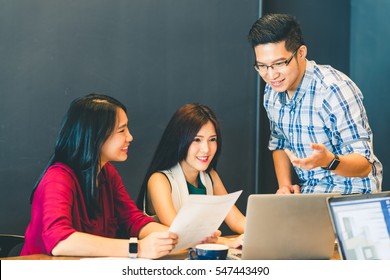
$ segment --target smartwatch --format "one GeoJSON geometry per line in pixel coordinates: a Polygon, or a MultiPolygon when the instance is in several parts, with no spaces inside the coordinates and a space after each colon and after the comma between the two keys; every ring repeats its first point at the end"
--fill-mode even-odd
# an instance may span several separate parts
{"type": "Polygon", "coordinates": [[[329,164],[327,167],[322,167],[322,169],[327,170],[335,170],[339,164],[340,163],[340,159],[339,159],[338,155],[334,154],[334,158],[333,159],[329,164]]]}
{"type": "Polygon", "coordinates": [[[131,237],[129,241],[129,258],[137,258],[138,252],[138,239],[135,237],[131,237]]]}

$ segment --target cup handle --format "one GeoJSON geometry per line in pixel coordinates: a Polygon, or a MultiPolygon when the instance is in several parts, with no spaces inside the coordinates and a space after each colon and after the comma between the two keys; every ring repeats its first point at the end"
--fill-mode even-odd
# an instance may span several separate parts
{"type": "Polygon", "coordinates": [[[188,252],[188,258],[191,260],[197,260],[198,258],[198,257],[196,253],[195,249],[190,249],[188,252]],[[195,254],[195,257],[192,255],[195,254]]]}

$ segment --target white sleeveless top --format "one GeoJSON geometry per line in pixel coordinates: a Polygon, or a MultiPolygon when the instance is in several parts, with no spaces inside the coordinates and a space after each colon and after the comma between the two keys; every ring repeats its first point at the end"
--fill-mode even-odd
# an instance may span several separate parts
{"type": "MultiPolygon", "coordinates": [[[[161,172],[165,174],[169,181],[171,186],[172,200],[177,213],[181,207],[185,204],[188,199],[190,195],[188,189],[186,179],[179,163],[170,169],[161,171],[161,172]]],[[[203,185],[205,186],[207,195],[213,195],[213,186],[212,181],[209,174],[201,170],[200,174],[200,179],[203,185]]],[[[144,214],[149,215],[146,211],[146,194],[145,192],[143,207],[144,214]]],[[[158,221],[157,215],[154,215],[153,218],[158,221]]]]}

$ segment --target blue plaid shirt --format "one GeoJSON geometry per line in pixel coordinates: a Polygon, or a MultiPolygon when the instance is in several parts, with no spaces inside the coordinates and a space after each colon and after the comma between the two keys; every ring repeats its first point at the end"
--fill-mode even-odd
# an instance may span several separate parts
{"type": "Polygon", "coordinates": [[[291,100],[288,99],[287,92],[277,93],[267,84],[265,90],[264,103],[270,122],[271,133],[269,147],[270,151],[288,148],[300,158],[305,158],[313,153],[309,143],[323,143],[327,149],[335,154],[344,155],[352,153],[360,154],[368,159],[372,166],[372,172],[366,178],[340,176],[319,167],[309,171],[294,167],[301,182],[301,192],[305,193],[320,192],[334,192],[346,194],[353,193],[363,193],[380,191],[381,187],[383,170],[382,165],[373,152],[373,137],[363,103],[363,96],[358,87],[344,74],[329,66],[318,65],[313,61],[307,61],[305,74],[297,90],[291,100]]]}

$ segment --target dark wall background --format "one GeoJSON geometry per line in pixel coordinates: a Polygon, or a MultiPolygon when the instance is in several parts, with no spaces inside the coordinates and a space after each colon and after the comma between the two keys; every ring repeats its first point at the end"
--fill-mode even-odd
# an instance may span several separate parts
{"type": "Polygon", "coordinates": [[[383,190],[390,190],[390,184],[387,169],[390,165],[390,151],[389,147],[390,127],[389,123],[390,119],[390,111],[388,105],[390,102],[390,98],[388,86],[389,82],[390,56],[389,57],[390,43],[390,22],[387,17],[390,11],[390,1],[384,0],[351,0],[351,33],[350,56],[350,75],[363,92],[364,98],[364,102],[374,136],[374,151],[377,156],[383,165],[384,171],[383,190]]]}
{"type": "Polygon", "coordinates": [[[251,66],[252,53],[246,38],[250,26],[258,17],[259,4],[257,0],[210,0],[206,1],[186,0],[76,0],[67,1],[55,0],[0,0],[0,167],[0,231],[23,234],[30,215],[29,195],[36,180],[52,153],[60,122],[72,99],[91,92],[102,92],[120,99],[128,108],[129,126],[134,139],[126,162],[116,164],[131,196],[136,199],[145,172],[161,134],[173,112],[182,105],[189,102],[207,103],[216,113],[220,121],[223,135],[223,150],[218,169],[228,191],[244,189],[237,205],[244,213],[247,197],[254,188],[255,98],[255,74],[251,66]]]}
{"type": "MultiPolygon", "coordinates": [[[[221,123],[223,138],[223,150],[218,169],[228,191],[244,190],[237,204],[244,213],[249,193],[274,193],[277,187],[271,156],[267,148],[269,134],[268,121],[262,106],[262,85],[252,66],[254,57],[246,38],[250,27],[260,14],[271,12],[295,14],[301,22],[309,52],[307,57],[323,64],[330,64],[351,76],[363,92],[370,123],[375,135],[375,152],[386,168],[389,160],[389,151],[385,145],[389,132],[389,111],[385,107],[389,100],[385,81],[390,63],[388,54],[390,26],[387,16],[390,6],[387,0],[297,0],[293,1],[271,0],[115,0],[70,0],[66,1],[54,0],[0,0],[0,232],[23,234],[30,215],[29,195],[36,180],[51,154],[60,122],[70,103],[76,97],[97,91],[112,95],[128,106],[129,125],[134,138],[127,161],[116,165],[132,197],[136,198],[145,171],[164,128],[174,111],[180,106],[189,102],[205,103],[214,109],[221,123]]],[[[389,189],[385,176],[384,189],[389,189]]]]}

